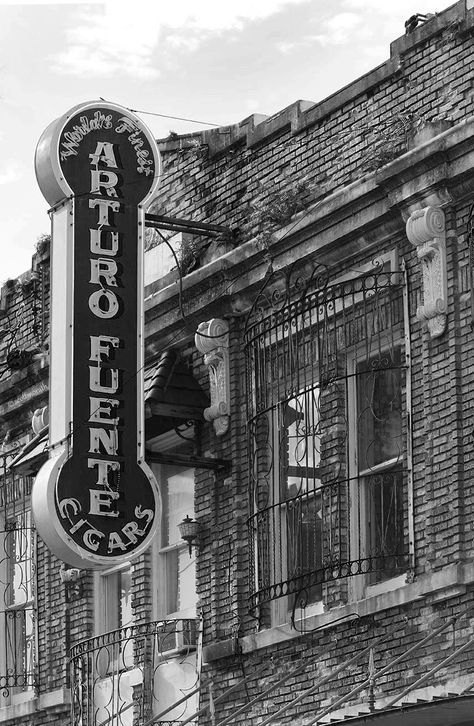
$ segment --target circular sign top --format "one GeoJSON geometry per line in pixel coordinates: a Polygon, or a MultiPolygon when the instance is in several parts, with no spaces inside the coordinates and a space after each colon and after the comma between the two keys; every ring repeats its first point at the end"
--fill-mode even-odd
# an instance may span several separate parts
{"type": "Polygon", "coordinates": [[[116,167],[115,160],[119,157],[124,182],[127,188],[127,202],[146,207],[156,193],[161,171],[161,161],[156,143],[148,127],[134,114],[124,107],[109,102],[91,101],[76,106],[48,126],[38,142],[35,158],[35,167],[38,184],[49,205],[54,206],[66,198],[90,193],[91,179],[90,175],[91,163],[101,168],[100,181],[102,189],[107,183],[107,172],[110,178],[110,186],[113,190],[115,171],[106,172],[108,167],[116,167]]]}

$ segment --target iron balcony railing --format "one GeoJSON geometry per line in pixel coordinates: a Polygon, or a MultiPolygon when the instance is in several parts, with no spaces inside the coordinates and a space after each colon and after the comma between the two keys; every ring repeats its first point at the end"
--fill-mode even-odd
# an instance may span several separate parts
{"type": "Polygon", "coordinates": [[[261,576],[259,587],[253,593],[253,607],[257,608],[264,603],[279,597],[287,597],[291,600],[289,610],[302,607],[306,604],[323,599],[323,584],[356,575],[366,575],[370,585],[407,571],[409,564],[407,537],[406,472],[400,467],[380,473],[368,474],[356,479],[321,486],[317,491],[305,492],[285,501],[261,509],[249,519],[250,529],[259,557],[261,576]]]}
{"type": "Polygon", "coordinates": [[[140,726],[161,712],[166,711],[166,719],[155,723],[178,724],[197,709],[198,674],[196,652],[200,622],[196,619],[182,619],[151,622],[146,624],[126,627],[80,642],[70,650],[70,675],[72,694],[72,726],[140,726]]]}
{"type": "MultiPolygon", "coordinates": [[[[242,679],[215,693],[210,680],[204,690],[204,706],[180,722],[182,726],[195,721],[202,716],[218,726],[227,726],[241,719],[264,726],[297,719],[304,726],[316,726],[334,715],[339,724],[344,717],[335,709],[355,707],[359,716],[387,712],[397,704],[406,708],[402,700],[411,695],[416,698],[416,689],[432,681],[435,676],[442,672],[446,678],[446,670],[474,645],[474,638],[471,624],[473,611],[471,606],[448,618],[421,638],[414,638],[413,625],[406,620],[378,635],[370,622],[366,626],[363,641],[354,641],[354,654],[331,667],[321,669],[321,664],[329,659],[337,663],[340,656],[340,642],[336,641],[329,649],[318,649],[317,653],[311,648],[301,650],[301,661],[297,664],[280,662],[277,670],[273,659],[268,659],[242,679]],[[394,657],[391,644],[401,638],[407,638],[407,647],[394,657]],[[281,699],[281,689],[290,681],[292,686],[285,699],[281,699]],[[310,676],[309,687],[307,678],[303,679],[304,686],[298,687],[299,676],[305,672],[310,676]],[[232,693],[235,704],[230,713],[228,707],[232,693]],[[328,688],[334,697],[328,705],[328,688]],[[400,679],[400,669],[405,674],[400,679]],[[252,684],[258,686],[252,691],[252,684]]],[[[163,722],[160,717],[168,714],[166,710],[145,721],[141,726],[153,726],[163,722]]],[[[472,680],[454,694],[461,697],[474,689],[472,680]]],[[[348,615],[348,621],[356,617],[362,625],[363,620],[353,613],[348,615]]],[[[343,638],[349,637],[346,630],[343,638]]]]}

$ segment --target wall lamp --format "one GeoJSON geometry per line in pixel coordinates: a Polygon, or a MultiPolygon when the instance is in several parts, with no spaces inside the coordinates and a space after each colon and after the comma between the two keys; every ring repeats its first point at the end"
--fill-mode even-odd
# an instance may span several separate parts
{"type": "Polygon", "coordinates": [[[66,601],[69,602],[81,598],[83,593],[81,574],[81,570],[63,565],[60,570],[60,577],[61,583],[65,586],[66,596],[66,601]]]}
{"type": "Polygon", "coordinates": [[[191,557],[193,544],[198,536],[200,528],[200,526],[198,522],[186,515],[182,522],[177,525],[182,540],[188,543],[189,554],[191,557]]]}

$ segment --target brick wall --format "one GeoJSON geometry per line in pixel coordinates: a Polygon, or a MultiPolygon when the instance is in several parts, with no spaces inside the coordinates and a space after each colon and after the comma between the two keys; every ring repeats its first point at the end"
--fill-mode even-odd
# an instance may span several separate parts
{"type": "MultiPolygon", "coordinates": [[[[197,586],[203,614],[207,659],[202,669],[202,703],[216,697],[246,674],[257,673],[232,698],[216,707],[216,720],[232,713],[243,700],[256,695],[288,669],[314,657],[313,663],[235,722],[251,724],[361,650],[381,634],[392,633],[387,645],[375,647],[375,666],[381,668],[453,613],[459,613],[471,601],[472,584],[461,581],[377,611],[309,633],[278,633],[266,647],[259,639],[257,622],[248,609],[251,546],[246,528],[249,511],[248,484],[252,462],[248,459],[245,357],[243,351],[246,315],[271,265],[282,268],[299,257],[311,264],[329,264],[332,278],[363,266],[382,253],[395,249],[407,268],[409,290],[413,449],[413,504],[415,527],[415,583],[452,565],[469,566],[473,545],[473,508],[474,426],[471,391],[474,376],[468,224],[472,203],[467,171],[464,190],[444,199],[447,228],[448,311],[445,335],[433,340],[414,314],[422,296],[421,268],[414,247],[407,241],[402,217],[431,197],[414,188],[408,203],[400,192],[410,173],[393,171],[404,155],[470,119],[474,97],[472,34],[473,9],[466,15],[464,2],[459,2],[392,44],[389,61],[320,104],[298,102],[270,118],[251,117],[233,126],[161,141],[165,173],[153,212],[228,226],[234,233],[214,240],[197,258],[197,270],[184,279],[182,302],[186,320],[180,316],[176,285],[165,291],[155,282],[147,289],[147,353],[151,362],[172,341],[192,365],[196,379],[208,390],[208,373],[191,340],[197,324],[212,317],[225,317],[230,327],[230,373],[231,413],[229,433],[218,439],[209,424],[203,425],[202,452],[230,462],[227,471],[196,473],[196,515],[201,525],[197,586]],[[345,233],[336,243],[315,245],[302,228],[311,220],[313,235],[323,234],[324,221],[314,216],[325,203],[332,224],[342,224],[338,206],[358,190],[367,192],[367,209],[354,208],[345,233]],[[295,181],[300,182],[298,216],[264,217],[265,202],[274,204],[295,191],[295,181]],[[390,202],[366,224],[359,220],[388,198],[390,202]],[[357,241],[352,229],[363,229],[357,241]],[[242,652],[235,653],[237,638],[242,652]]],[[[60,563],[38,543],[39,691],[43,693],[67,687],[66,647],[92,634],[93,608],[92,575],[82,574],[83,597],[68,603],[59,576],[60,563]]],[[[47,341],[48,280],[46,251],[35,259],[34,269],[15,284],[4,284],[0,298],[0,361],[14,349],[43,352],[47,341]]],[[[12,450],[28,438],[32,412],[47,403],[46,368],[38,359],[20,370],[0,369],[0,437],[12,450]]],[[[435,658],[453,648],[453,630],[448,630],[426,645],[425,650],[398,665],[380,683],[385,693],[397,691],[428,669],[435,658]]],[[[367,672],[368,657],[287,713],[296,722],[329,702],[330,696],[362,682],[367,672]]],[[[151,618],[150,557],[146,555],[136,565],[134,575],[134,608],[139,623],[151,618]]],[[[442,168],[455,157],[440,146],[424,173],[432,176],[432,190],[443,185],[442,168]]],[[[471,670],[468,650],[437,677],[442,683],[471,670]]],[[[65,721],[65,709],[31,716],[27,723],[59,725],[65,721]]],[[[347,600],[346,584],[330,589],[333,606],[347,600]]],[[[456,629],[456,646],[470,635],[469,617],[456,629]]],[[[457,146],[457,155],[467,154],[468,140],[457,146]]],[[[153,232],[148,231],[148,246],[159,241],[153,232]]]]}
{"type": "MultiPolygon", "coordinates": [[[[242,701],[262,692],[265,683],[314,652],[317,662],[234,723],[251,723],[266,713],[363,648],[380,633],[394,631],[389,644],[375,650],[375,666],[380,668],[469,602],[472,586],[462,584],[422,600],[375,612],[372,616],[278,643],[278,635],[269,647],[252,648],[250,636],[258,627],[246,608],[249,589],[246,577],[251,549],[244,522],[249,513],[246,495],[249,467],[245,422],[243,337],[245,314],[255,298],[270,258],[275,268],[287,264],[286,241],[313,263],[329,262],[332,276],[362,267],[379,254],[395,248],[406,264],[409,289],[413,448],[413,504],[415,527],[415,583],[456,563],[467,563],[472,550],[471,497],[472,422],[470,385],[472,372],[471,283],[468,262],[467,221],[471,206],[469,189],[445,203],[447,232],[448,310],[446,333],[433,340],[415,314],[422,300],[422,274],[415,248],[406,239],[402,214],[408,216],[412,208],[394,203],[380,223],[366,233],[364,248],[346,246],[350,256],[311,253],[311,243],[303,248],[289,218],[281,223],[286,231],[262,242],[255,199],[273,201],[275,190],[289,189],[296,179],[304,179],[314,209],[333,192],[378,183],[383,195],[392,191],[382,167],[470,117],[473,97],[471,14],[466,17],[461,2],[392,44],[390,61],[319,105],[297,103],[266,121],[253,117],[236,126],[162,141],[165,174],[156,212],[236,227],[237,234],[208,249],[200,262],[204,265],[235,245],[258,239],[245,263],[216,275],[211,270],[208,288],[204,277],[190,276],[182,292],[189,325],[214,316],[225,316],[231,327],[231,432],[220,440],[211,436],[210,453],[231,460],[233,469],[225,474],[198,473],[196,485],[196,515],[204,529],[198,564],[198,584],[204,618],[204,639],[209,659],[203,669],[203,698],[216,697],[245,674],[264,665],[268,670],[216,708],[216,722],[233,712],[242,701]],[[230,655],[239,635],[243,655],[230,655]],[[196,305],[196,289],[205,290],[196,305]]],[[[452,631],[440,634],[418,654],[399,664],[382,681],[384,694],[400,691],[453,647],[452,631]]],[[[286,714],[296,721],[326,705],[339,689],[346,691],[365,678],[368,659],[286,714]]],[[[173,298],[155,288],[156,306],[150,301],[148,316],[150,331],[159,325],[160,313],[164,338],[181,326],[171,313],[173,298]]],[[[467,655],[463,655],[437,676],[439,684],[470,671],[467,655]]],[[[455,638],[461,645],[470,628],[470,618],[455,638]]],[[[423,195],[414,191],[413,205],[423,206],[423,195]]],[[[294,221],[303,229],[305,210],[294,221]]]]}

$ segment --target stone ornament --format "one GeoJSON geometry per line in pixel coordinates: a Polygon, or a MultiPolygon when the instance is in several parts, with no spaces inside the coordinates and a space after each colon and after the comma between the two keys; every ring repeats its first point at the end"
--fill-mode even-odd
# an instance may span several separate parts
{"type": "Polygon", "coordinates": [[[229,326],[225,320],[215,318],[199,324],[195,337],[195,343],[198,351],[204,355],[204,363],[209,369],[211,405],[204,410],[204,417],[206,421],[213,422],[217,437],[221,436],[227,432],[229,426],[230,414],[229,406],[230,398],[229,371],[229,326]]]}
{"type": "Polygon", "coordinates": [[[447,306],[446,246],[445,223],[445,216],[443,210],[439,207],[429,206],[415,211],[410,216],[406,225],[406,231],[408,239],[417,249],[417,255],[422,265],[423,281],[423,296],[424,304],[417,309],[417,320],[426,321],[431,338],[442,336],[446,326],[447,306]]]}

